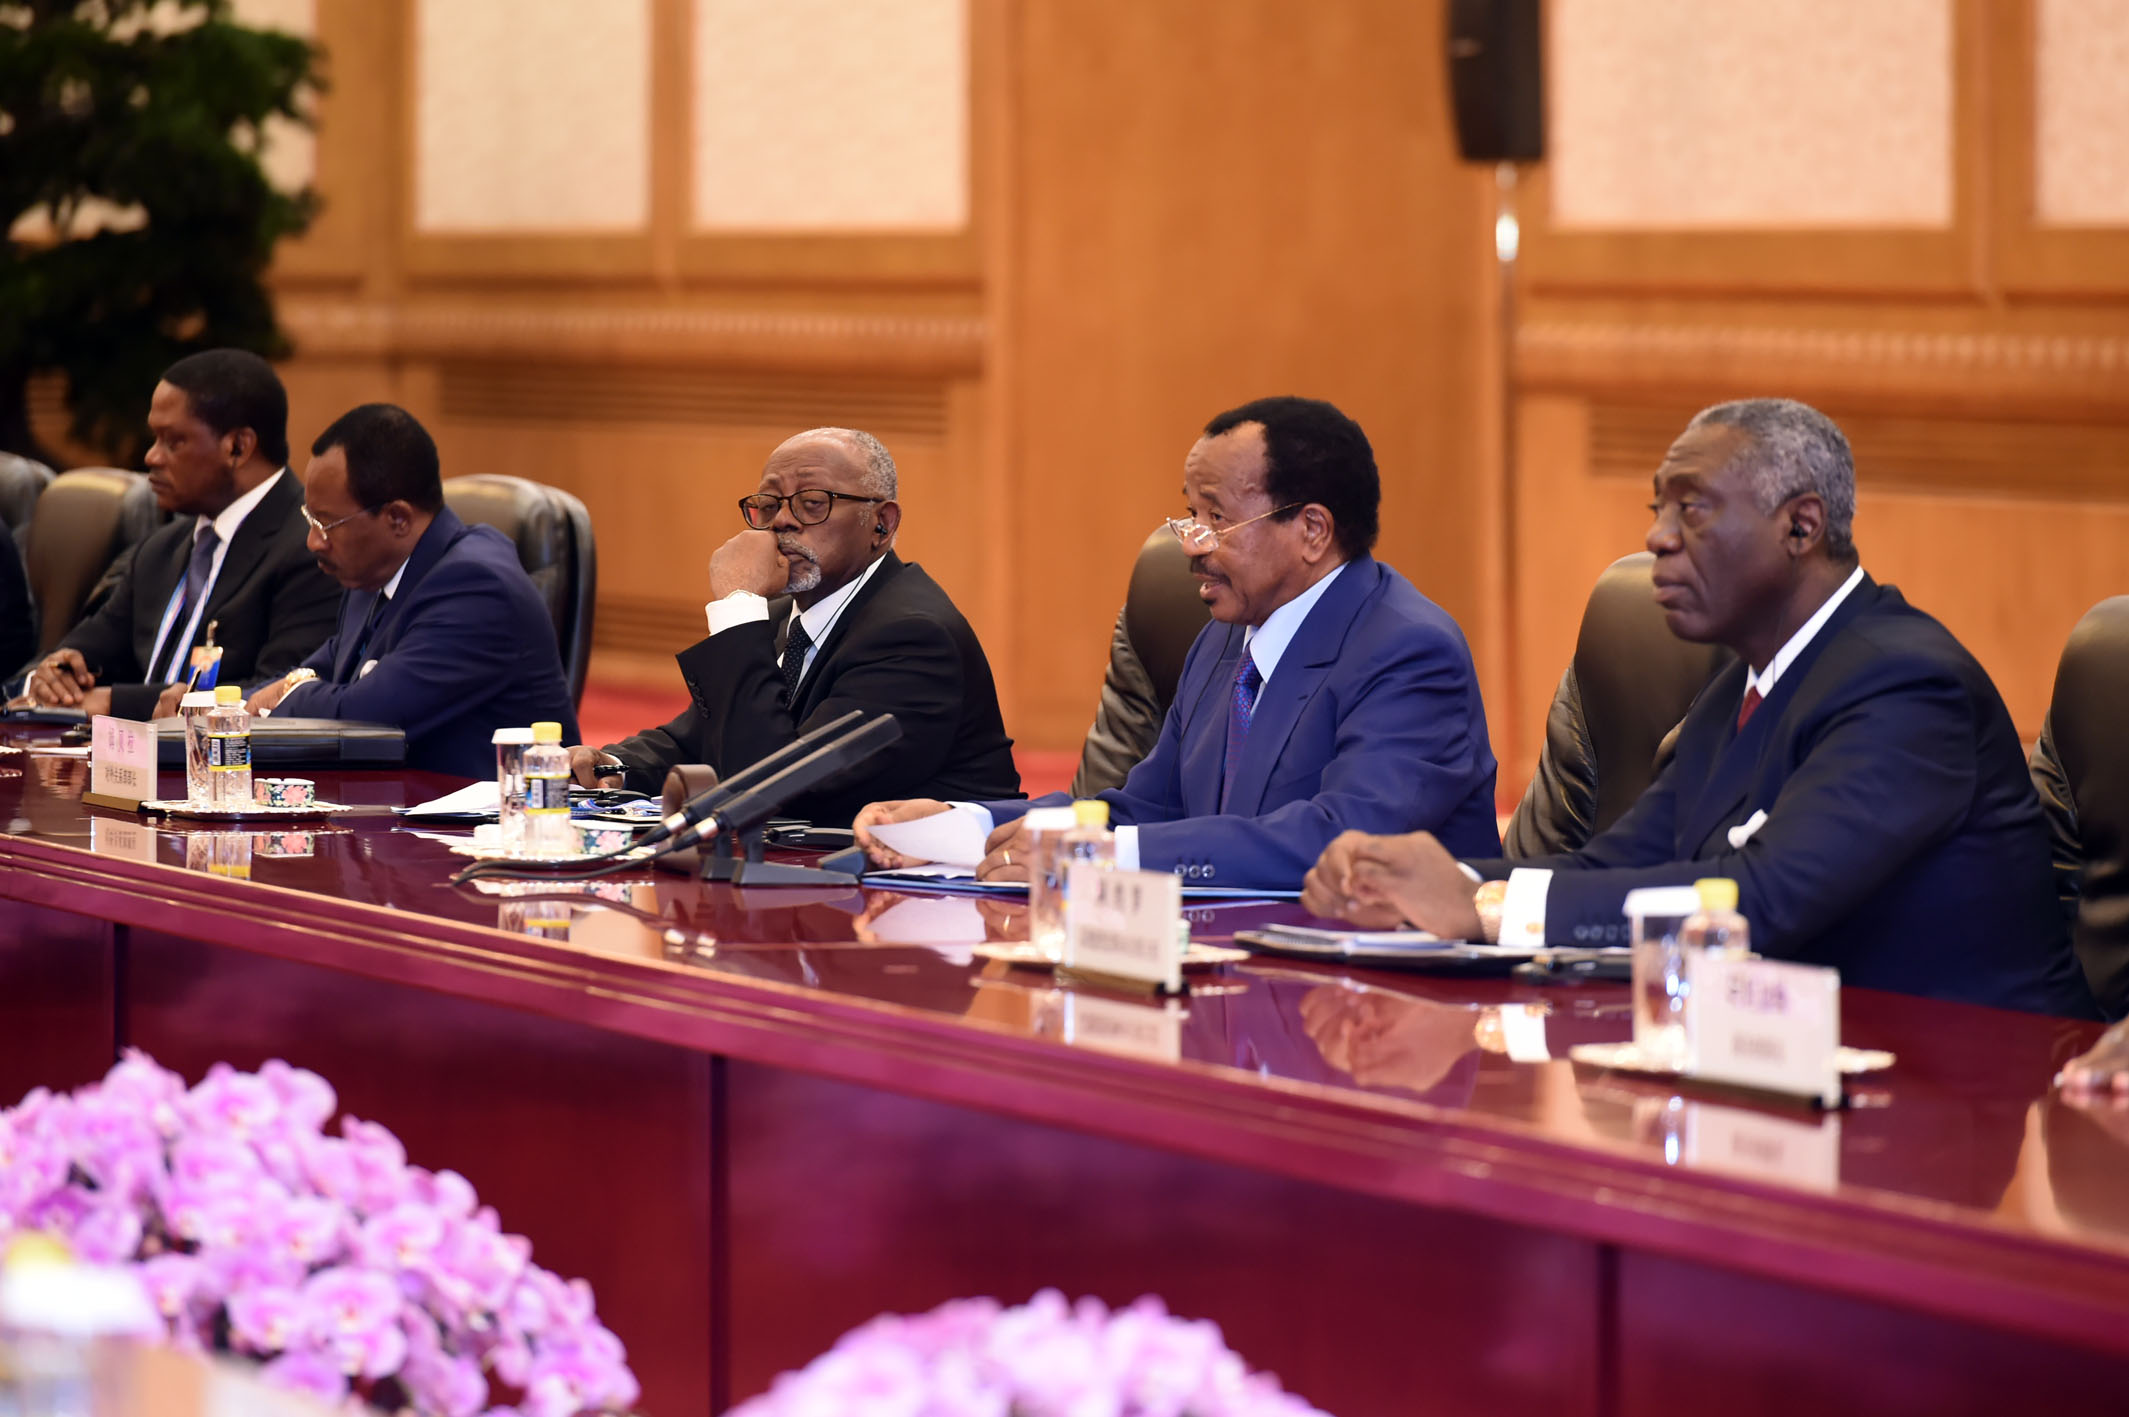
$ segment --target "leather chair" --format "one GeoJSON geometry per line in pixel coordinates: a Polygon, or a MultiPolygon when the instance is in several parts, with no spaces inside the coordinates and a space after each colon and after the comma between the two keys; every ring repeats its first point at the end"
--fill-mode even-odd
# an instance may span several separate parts
{"type": "Polygon", "coordinates": [[[0,453],[0,519],[16,540],[18,547],[27,545],[27,529],[31,522],[37,500],[56,476],[51,468],[32,459],[11,453],[0,453]]]}
{"type": "Polygon", "coordinates": [[[1535,774],[1503,837],[1507,855],[1518,860],[1575,851],[1617,820],[1647,788],[1668,757],[1673,733],[1702,687],[1733,658],[1727,650],[1682,641],[1672,634],[1652,596],[1652,554],[1641,552],[1619,559],[1601,574],[1586,604],[1575,651],[1548,713],[1546,739],[1535,774]]]}
{"type": "Polygon", "coordinates": [[[2129,595],[2100,602],[2073,629],[2059,663],[2051,703],[2030,767],[2050,832],[2058,889],[2087,980],[2107,1018],[2119,1019],[2129,1010],[2129,737],[2122,729],[2124,706],[2129,704],[2129,595]]]}
{"type": "Polygon", "coordinates": [[[39,496],[24,547],[26,571],[41,617],[38,654],[48,653],[80,618],[93,611],[116,582],[115,572],[124,553],[154,530],[163,518],[144,474],[104,467],[76,469],[57,475],[39,496]]]}
{"type": "Polygon", "coordinates": [[[1112,637],[1112,649],[1097,708],[1070,791],[1076,797],[1087,797],[1121,784],[1131,769],[1152,750],[1171,702],[1191,645],[1210,618],[1189,568],[1189,558],[1174,534],[1162,525],[1142,544],[1112,637]]]}
{"type": "Polygon", "coordinates": [[[442,483],[446,503],[463,521],[494,527],[515,543],[522,564],[548,607],[573,700],[580,704],[586,680],[592,637],[596,588],[596,551],[591,519],[582,501],[567,492],[515,476],[485,474],[448,478],[442,483]]]}

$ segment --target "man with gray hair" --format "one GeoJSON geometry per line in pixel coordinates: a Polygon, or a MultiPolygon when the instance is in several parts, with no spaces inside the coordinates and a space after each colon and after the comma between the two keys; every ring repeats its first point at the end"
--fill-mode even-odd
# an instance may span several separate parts
{"type": "Polygon", "coordinates": [[[1680,726],[1675,757],[1622,819],[1577,852],[1525,862],[1455,862],[1431,835],[1339,837],[1308,875],[1303,904],[1317,914],[1384,928],[1404,921],[1453,937],[1574,946],[1626,943],[1625,893],[1715,876],[1735,880],[1754,949],[1768,956],[1837,967],[1845,984],[2086,1018],[2096,1013],[2054,900],[2047,836],[2017,733],[1988,675],[1943,626],[1864,574],[1853,541],[1854,471],[1847,439],[1823,414],[1793,401],[1764,399],[1716,405],[1695,417],[1656,471],[1649,536],[1656,599],[1679,638],[1729,647],[1740,660],[1710,680],[1680,726]]]}
{"type": "Polygon", "coordinates": [[[727,777],[853,709],[894,713],[903,731],[899,744],[856,776],[788,806],[788,815],[845,827],[861,806],[880,798],[1019,796],[1019,784],[987,660],[973,630],[942,589],[918,565],[903,562],[892,549],[901,519],[893,458],[876,438],[854,429],[817,428],[788,439],[770,454],[756,491],[738,502],[746,527],[712,554],[706,638],[677,657],[693,702],[677,719],[599,751],[577,746],[570,755],[577,780],[588,785],[623,775],[628,786],[655,794],[673,765],[702,762],[727,777]]]}

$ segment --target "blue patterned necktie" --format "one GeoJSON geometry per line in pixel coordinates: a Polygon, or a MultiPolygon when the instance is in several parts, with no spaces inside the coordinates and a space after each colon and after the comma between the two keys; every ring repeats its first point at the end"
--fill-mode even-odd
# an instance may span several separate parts
{"type": "Polygon", "coordinates": [[[1264,679],[1253,657],[1246,648],[1235,679],[1231,699],[1221,800],[1221,806],[1224,811],[1237,777],[1259,691],[1264,679]]]}
{"type": "Polygon", "coordinates": [[[186,633],[187,624],[205,591],[219,537],[213,525],[209,522],[197,536],[184,581],[182,598],[170,628],[166,681],[184,680],[187,676],[190,641],[186,633]]]}

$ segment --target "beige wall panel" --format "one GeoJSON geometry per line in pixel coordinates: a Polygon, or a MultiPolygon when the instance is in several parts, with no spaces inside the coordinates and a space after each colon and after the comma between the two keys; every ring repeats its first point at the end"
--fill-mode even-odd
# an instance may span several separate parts
{"type": "Polygon", "coordinates": [[[1945,227],[1953,217],[1953,0],[1790,0],[1767,4],[1712,4],[1705,0],[1558,0],[1549,6],[1548,111],[1552,222],[1557,229],[1643,230],[1753,228],[1945,227]]]}
{"type": "Polygon", "coordinates": [[[693,222],[699,229],[723,231],[956,230],[968,221],[968,50],[965,0],[696,0],[694,14],[693,222]]]}
{"type": "Polygon", "coordinates": [[[432,233],[515,232],[614,233],[641,230],[649,217],[651,0],[417,0],[415,34],[414,218],[417,229],[432,233]]]}
{"type": "Polygon", "coordinates": [[[2129,0],[2037,0],[2035,179],[2038,218],[2044,226],[2129,226],[2129,0]]]}
{"type": "MultiPolygon", "coordinates": [[[[270,181],[280,190],[294,192],[312,183],[316,173],[316,140],[314,132],[301,124],[275,116],[264,126],[261,160],[270,181]]],[[[309,38],[317,35],[317,0],[234,0],[233,13],[237,21],[255,28],[277,30],[309,38]]]]}

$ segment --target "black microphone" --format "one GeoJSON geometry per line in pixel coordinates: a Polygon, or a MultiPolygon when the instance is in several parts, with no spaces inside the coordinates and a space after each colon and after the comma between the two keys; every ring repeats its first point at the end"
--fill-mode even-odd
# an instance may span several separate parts
{"type": "Polygon", "coordinates": [[[894,715],[883,713],[750,786],[740,789],[675,839],[673,850],[680,850],[725,831],[744,832],[765,822],[779,807],[859,765],[902,738],[900,726],[894,715]]]}
{"type": "Polygon", "coordinates": [[[864,711],[854,709],[834,721],[817,728],[689,799],[651,831],[633,843],[635,847],[655,845],[703,820],[736,795],[851,728],[864,718],[864,711]]]}

